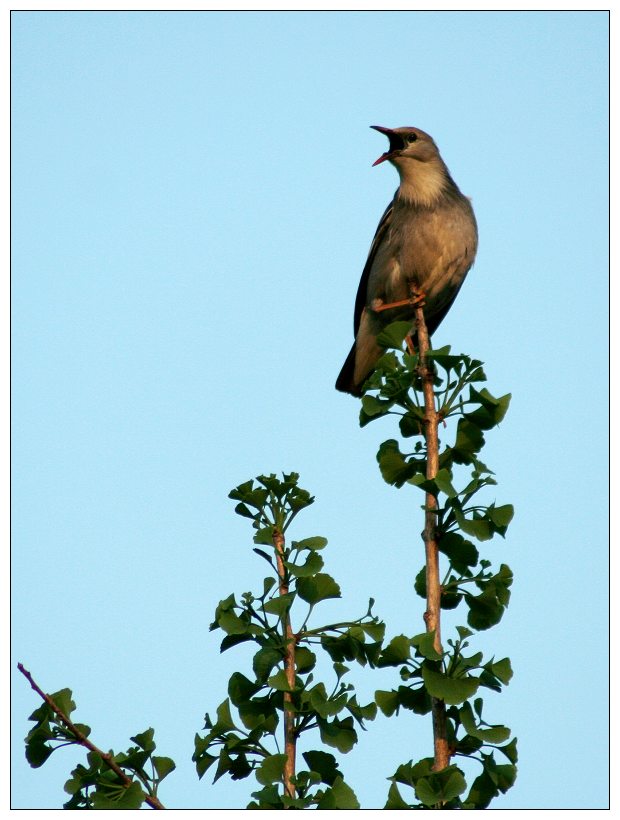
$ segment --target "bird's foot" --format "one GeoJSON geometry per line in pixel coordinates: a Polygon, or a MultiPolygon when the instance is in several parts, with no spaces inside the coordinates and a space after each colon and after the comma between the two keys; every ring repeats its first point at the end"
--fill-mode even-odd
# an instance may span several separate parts
{"type": "Polygon", "coordinates": [[[425,300],[425,293],[416,289],[411,286],[409,298],[388,303],[379,303],[379,300],[374,300],[371,309],[373,312],[378,313],[388,310],[406,306],[414,306],[412,307],[424,306],[425,300]]]}
{"type": "Polygon", "coordinates": [[[410,282],[409,285],[409,292],[410,294],[409,301],[413,306],[418,307],[423,307],[425,303],[426,294],[422,290],[417,288],[414,284],[410,282]]]}

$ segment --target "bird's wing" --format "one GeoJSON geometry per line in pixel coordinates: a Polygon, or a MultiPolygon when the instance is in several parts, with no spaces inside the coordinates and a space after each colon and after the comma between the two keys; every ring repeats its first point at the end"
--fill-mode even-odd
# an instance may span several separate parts
{"type": "Polygon", "coordinates": [[[455,300],[461,286],[459,283],[459,286],[455,288],[451,296],[441,309],[437,311],[430,316],[425,316],[428,335],[431,336],[446,316],[455,300]]]}
{"type": "Polygon", "coordinates": [[[365,266],[362,273],[355,301],[354,318],[354,336],[357,336],[362,314],[366,304],[368,282],[371,270],[378,248],[390,227],[391,223],[393,208],[393,200],[386,209],[380,221],[373,239],[365,266]]]}

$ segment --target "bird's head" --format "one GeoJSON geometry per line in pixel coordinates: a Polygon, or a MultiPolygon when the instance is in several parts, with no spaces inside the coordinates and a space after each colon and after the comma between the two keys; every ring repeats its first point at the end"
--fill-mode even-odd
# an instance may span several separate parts
{"type": "Polygon", "coordinates": [[[376,165],[388,160],[395,166],[399,174],[401,182],[398,193],[399,198],[419,205],[430,206],[442,195],[448,185],[454,184],[434,142],[430,135],[418,128],[410,127],[402,127],[391,129],[380,126],[370,126],[374,129],[386,135],[389,140],[389,148],[372,165],[376,165]]]}
{"type": "Polygon", "coordinates": [[[372,128],[387,136],[389,140],[389,149],[372,164],[377,165],[387,160],[393,163],[398,168],[406,168],[410,162],[427,162],[439,157],[439,152],[432,138],[425,132],[418,128],[410,127],[401,127],[393,129],[374,125],[372,128]]]}

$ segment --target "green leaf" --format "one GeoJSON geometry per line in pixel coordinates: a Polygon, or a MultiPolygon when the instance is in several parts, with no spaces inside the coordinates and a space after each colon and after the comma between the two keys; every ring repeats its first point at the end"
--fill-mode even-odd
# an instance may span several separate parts
{"type": "Polygon", "coordinates": [[[93,809],[104,810],[108,809],[129,810],[135,810],[141,807],[145,799],[146,795],[138,783],[134,781],[129,786],[120,786],[110,796],[98,788],[92,796],[92,803],[93,809]]]}
{"type": "Polygon", "coordinates": [[[252,519],[256,518],[256,512],[251,511],[245,504],[241,503],[235,506],[235,511],[238,515],[252,519]]]}
{"type": "Polygon", "coordinates": [[[494,525],[500,534],[504,535],[506,530],[514,515],[514,507],[510,503],[499,507],[492,505],[488,508],[488,515],[494,525]]]}
{"type": "Polygon", "coordinates": [[[229,493],[229,498],[240,501],[258,510],[262,508],[267,500],[268,494],[266,490],[258,487],[254,489],[254,481],[250,480],[240,485],[229,493]]]}
{"type": "Polygon", "coordinates": [[[510,729],[501,725],[493,725],[483,728],[479,728],[477,731],[476,736],[486,744],[497,745],[506,741],[507,741],[511,733],[510,729]]]}
{"type": "Polygon", "coordinates": [[[35,709],[29,717],[29,721],[34,721],[39,724],[43,724],[51,720],[55,719],[53,710],[49,707],[47,703],[43,703],[36,709],[35,709]]]}
{"type": "Polygon", "coordinates": [[[465,464],[471,463],[474,455],[480,451],[484,445],[485,440],[480,428],[466,417],[462,417],[458,422],[456,440],[452,450],[452,458],[456,463],[465,464]]]}
{"type": "Polygon", "coordinates": [[[227,745],[221,749],[219,756],[217,767],[213,782],[217,782],[223,775],[228,774],[232,780],[238,780],[243,779],[251,773],[252,769],[247,760],[246,756],[243,752],[230,754],[228,747],[235,744],[239,744],[240,740],[238,736],[230,734],[226,740],[227,745]]]}
{"type": "Polygon", "coordinates": [[[312,577],[298,579],[296,585],[296,589],[299,596],[308,603],[313,605],[322,600],[341,597],[341,591],[339,586],[331,576],[325,573],[318,573],[312,577]]]}
{"type": "Polygon", "coordinates": [[[412,329],[412,321],[396,321],[384,328],[382,332],[378,334],[377,339],[378,346],[388,349],[402,350],[404,339],[412,329]]]}
{"type": "Polygon", "coordinates": [[[220,652],[222,653],[235,646],[241,643],[249,641],[253,639],[252,635],[248,633],[240,634],[226,635],[223,639],[220,646],[220,652]]]}
{"type": "Polygon", "coordinates": [[[401,665],[411,658],[411,640],[404,635],[400,635],[393,638],[385,648],[381,654],[377,665],[380,667],[395,666],[401,665]]]}
{"type": "Polygon", "coordinates": [[[353,791],[350,786],[344,782],[340,774],[334,781],[333,785],[325,790],[324,795],[317,804],[317,809],[327,809],[350,810],[359,809],[360,805],[353,791]]]}
{"type": "Polygon", "coordinates": [[[398,444],[395,440],[387,440],[380,445],[377,455],[377,459],[382,476],[387,483],[395,486],[400,487],[418,473],[424,478],[424,461],[415,459],[408,462],[400,451],[398,444]]]}
{"type": "Polygon", "coordinates": [[[215,725],[220,732],[227,731],[234,729],[235,725],[232,719],[230,711],[230,704],[228,698],[218,706],[216,713],[217,715],[217,720],[215,725]]]}
{"type": "Polygon", "coordinates": [[[270,687],[278,691],[287,692],[295,691],[289,685],[284,669],[278,671],[275,675],[269,677],[267,682],[270,687]]]}
{"type": "Polygon", "coordinates": [[[350,670],[347,666],[340,662],[333,662],[333,668],[338,680],[338,681],[350,670]]]}
{"type": "Polygon", "coordinates": [[[513,786],[516,779],[517,769],[515,765],[501,764],[497,764],[495,772],[498,787],[502,793],[504,793],[513,786]]]}
{"type": "Polygon", "coordinates": [[[485,769],[473,782],[464,804],[465,808],[483,809],[488,807],[492,800],[499,792],[494,782],[485,769]]]}
{"type": "Polygon", "coordinates": [[[322,718],[327,718],[337,714],[343,709],[346,704],[347,698],[346,694],[335,698],[327,696],[326,687],[321,681],[310,690],[310,703],[313,710],[322,718]]]}
{"type": "Polygon", "coordinates": [[[279,722],[279,718],[275,705],[277,694],[274,698],[273,694],[265,697],[257,697],[240,705],[238,708],[240,718],[245,728],[249,730],[259,729],[261,730],[258,734],[267,733],[272,734],[275,730],[279,722]]]}
{"type": "Polygon", "coordinates": [[[275,529],[273,525],[269,525],[261,528],[255,534],[253,539],[254,543],[267,546],[273,546],[274,536],[274,529],[275,529]]]}
{"type": "Polygon", "coordinates": [[[303,753],[303,757],[310,770],[318,774],[322,782],[328,785],[332,785],[339,774],[338,765],[335,757],[331,754],[320,751],[310,751],[303,753]]]}
{"type": "Polygon", "coordinates": [[[476,677],[467,676],[456,678],[449,677],[426,666],[422,666],[422,675],[427,689],[430,695],[434,697],[442,700],[449,705],[458,705],[473,696],[479,687],[479,681],[476,677]]]}
{"type": "Polygon", "coordinates": [[[158,781],[161,781],[176,768],[176,764],[171,758],[162,756],[153,756],[152,760],[157,776],[158,781]]]}
{"type": "Polygon", "coordinates": [[[434,646],[435,636],[435,629],[434,631],[418,634],[411,639],[411,643],[415,646],[420,654],[426,659],[436,661],[441,660],[442,656],[441,654],[437,652],[434,646]]]}
{"type": "Polygon", "coordinates": [[[281,781],[287,759],[287,754],[274,754],[264,759],[255,771],[256,778],[261,785],[267,786],[273,783],[281,781]]]}
{"type": "Polygon", "coordinates": [[[399,686],[398,691],[399,699],[402,707],[421,715],[428,714],[431,710],[432,706],[431,699],[426,689],[421,685],[417,687],[405,686],[399,686]]]}
{"type": "Polygon", "coordinates": [[[387,801],[383,809],[403,810],[412,808],[402,797],[397,787],[396,783],[392,783],[389,789],[387,801]]]}
{"type": "Polygon", "coordinates": [[[305,577],[314,575],[322,569],[324,563],[322,557],[315,551],[310,551],[304,563],[300,565],[287,561],[284,562],[291,575],[295,577],[305,577]]]}
{"type": "Polygon", "coordinates": [[[247,620],[240,618],[231,610],[222,611],[217,619],[217,623],[223,631],[230,635],[240,635],[248,632],[248,624],[247,620]]]}
{"type": "Polygon", "coordinates": [[[513,738],[511,742],[503,746],[498,747],[499,751],[500,751],[509,759],[511,763],[516,764],[518,759],[517,746],[517,738],[513,738]]]}
{"type": "Polygon", "coordinates": [[[50,697],[64,714],[69,718],[74,710],[75,712],[76,706],[72,698],[72,691],[68,688],[64,688],[54,693],[50,697]]]}
{"type": "Polygon", "coordinates": [[[453,765],[438,772],[434,772],[429,776],[418,779],[415,785],[415,791],[419,800],[427,806],[432,806],[448,802],[463,793],[467,787],[463,773],[453,765]]]}
{"type": "MultiPolygon", "coordinates": [[[[460,603],[464,595],[455,588],[450,588],[446,589],[442,588],[441,590],[440,607],[445,610],[455,609],[460,603]]],[[[455,576],[451,575],[449,581],[451,583],[456,580],[455,576]]]]}
{"type": "Polygon", "coordinates": [[[237,707],[251,698],[261,688],[261,684],[252,682],[240,672],[234,672],[229,679],[228,690],[228,694],[231,702],[237,707]]]}
{"type": "Polygon", "coordinates": [[[485,630],[495,625],[501,620],[505,608],[503,604],[499,602],[494,586],[490,585],[481,592],[477,597],[467,593],[464,596],[466,603],[469,608],[469,613],[467,619],[468,624],[477,630],[485,630]]]}
{"type": "MultiPolygon", "coordinates": [[[[252,796],[259,802],[248,804],[248,809],[280,809],[284,808],[284,804],[283,800],[280,796],[278,786],[272,785],[265,787],[259,791],[252,792],[252,796]]],[[[287,802],[294,802],[290,800],[287,802]]]]}
{"type": "Polygon", "coordinates": [[[76,730],[86,737],[88,737],[91,733],[91,728],[87,725],[76,722],[74,722],[74,726],[76,730]]]}
{"type": "Polygon", "coordinates": [[[422,598],[426,598],[427,589],[426,586],[426,568],[423,566],[416,576],[414,582],[414,589],[417,595],[422,598]]]}
{"type": "Polygon", "coordinates": [[[131,770],[136,771],[142,770],[150,756],[150,752],[133,747],[131,750],[130,748],[126,754],[122,752],[115,755],[114,760],[124,767],[131,770]]]}
{"type": "Polygon", "coordinates": [[[505,792],[513,785],[516,778],[516,766],[509,764],[498,765],[494,759],[493,753],[489,754],[481,753],[481,760],[483,767],[483,771],[473,784],[464,806],[466,808],[486,808],[494,797],[498,795],[500,791],[505,792]]]}
{"type": "Polygon", "coordinates": [[[363,412],[364,412],[366,416],[370,418],[384,415],[392,405],[392,400],[383,400],[370,395],[364,395],[361,400],[363,412]]]}
{"type": "Polygon", "coordinates": [[[295,662],[298,673],[303,674],[312,670],[316,663],[316,655],[311,651],[305,647],[301,646],[298,646],[295,653],[295,662]]]}
{"type": "Polygon", "coordinates": [[[264,608],[265,612],[282,617],[290,608],[296,596],[296,592],[290,592],[283,595],[280,595],[271,599],[264,604],[264,608]]]}
{"type": "Polygon", "coordinates": [[[507,685],[513,676],[510,659],[506,657],[499,661],[488,664],[484,667],[489,671],[504,684],[507,685]]]}
{"type": "Polygon", "coordinates": [[[383,640],[385,632],[385,624],[382,622],[370,622],[366,621],[359,624],[359,625],[364,632],[374,641],[380,642],[383,640]]]}
{"type": "Polygon", "coordinates": [[[390,779],[394,782],[398,782],[413,787],[419,778],[428,776],[432,774],[434,762],[433,758],[423,758],[414,765],[411,760],[409,763],[399,765],[394,775],[390,779]]]}
{"type": "Polygon", "coordinates": [[[466,734],[456,743],[456,752],[468,756],[472,756],[481,748],[483,744],[481,740],[466,734]]]}
{"type": "Polygon", "coordinates": [[[398,692],[393,690],[392,691],[378,690],[375,693],[375,700],[382,713],[387,717],[391,717],[398,709],[400,705],[400,701],[398,696],[398,692]]]}
{"type": "MultiPolygon", "coordinates": [[[[204,750],[203,752],[195,752],[192,758],[196,764],[196,768],[199,779],[202,779],[205,773],[218,758],[204,750]]],[[[197,734],[196,736],[196,743],[201,740],[197,734]]]]}
{"type": "Polygon", "coordinates": [[[282,661],[283,655],[281,651],[269,646],[264,646],[254,656],[252,665],[257,681],[262,682],[266,681],[272,669],[282,661]]]}
{"type": "Polygon", "coordinates": [[[135,736],[130,738],[134,742],[141,748],[148,752],[153,751],[156,747],[154,740],[154,728],[150,728],[135,736]]]}
{"type": "Polygon", "coordinates": [[[478,562],[479,555],[477,550],[473,544],[458,533],[449,532],[441,535],[438,544],[439,550],[448,557],[455,571],[462,574],[468,572],[469,567],[474,567],[478,562]]]}
{"type": "Polygon", "coordinates": [[[351,713],[357,722],[364,728],[363,722],[366,720],[375,720],[377,712],[377,707],[374,701],[373,701],[363,706],[358,703],[355,695],[349,699],[346,707],[351,713]]]}
{"type": "Polygon", "coordinates": [[[321,536],[315,536],[297,541],[293,541],[291,545],[293,549],[302,550],[321,550],[327,545],[328,541],[327,539],[321,536]]]}
{"type": "Polygon", "coordinates": [[[330,722],[317,716],[317,721],[322,742],[331,747],[337,748],[341,753],[345,753],[349,752],[357,741],[357,734],[354,728],[354,722],[352,717],[348,717],[341,720],[337,718],[330,722]]]}
{"type": "Polygon", "coordinates": [[[437,473],[434,480],[438,489],[445,494],[449,498],[457,497],[457,492],[452,483],[452,476],[451,471],[445,468],[441,468],[437,473]]]}
{"type": "Polygon", "coordinates": [[[467,414],[467,417],[483,429],[490,429],[500,423],[503,419],[506,413],[512,396],[508,394],[498,399],[494,398],[485,387],[479,393],[470,384],[470,401],[479,403],[480,407],[474,411],[467,414]]]}
{"type": "Polygon", "coordinates": [[[43,765],[48,758],[53,753],[54,749],[45,743],[45,737],[41,736],[33,736],[26,744],[25,754],[27,761],[32,768],[37,768],[43,765]]]}
{"type": "Polygon", "coordinates": [[[423,421],[424,413],[422,408],[412,408],[399,419],[399,427],[401,434],[404,438],[408,438],[424,434],[424,426],[423,421]]]}
{"type": "Polygon", "coordinates": [[[451,346],[447,345],[440,349],[428,351],[427,356],[443,369],[447,371],[457,370],[457,372],[461,372],[461,365],[469,360],[469,357],[462,355],[450,355],[451,346]]]}
{"type": "Polygon", "coordinates": [[[459,716],[464,728],[469,735],[478,739],[485,743],[494,745],[505,742],[510,736],[510,730],[506,727],[498,725],[490,726],[484,728],[477,725],[471,706],[468,702],[465,702],[459,711],[459,716]]]}
{"type": "Polygon", "coordinates": [[[493,537],[494,531],[490,521],[483,517],[481,517],[477,514],[469,518],[454,505],[455,517],[460,528],[463,532],[476,538],[481,541],[489,540],[493,537]]]}

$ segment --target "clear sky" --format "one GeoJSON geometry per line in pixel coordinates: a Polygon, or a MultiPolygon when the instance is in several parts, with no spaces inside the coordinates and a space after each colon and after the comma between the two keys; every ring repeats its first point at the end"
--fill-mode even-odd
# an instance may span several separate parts
{"type": "MultiPolygon", "coordinates": [[[[480,233],[479,258],[434,341],[484,360],[492,394],[513,393],[512,406],[501,428],[491,432],[482,459],[497,473],[497,503],[513,503],[517,512],[506,539],[483,544],[483,551],[515,571],[512,602],[501,624],[476,640],[487,653],[511,657],[516,676],[504,694],[487,700],[493,719],[512,728],[520,744],[519,780],[496,808],[604,808],[607,804],[607,358],[608,16],[604,12],[168,13],[19,12],[12,15],[13,666],[20,659],[48,692],[70,686],[78,703],[77,719],[93,727],[93,740],[105,748],[126,749],[130,736],[154,725],[159,751],[178,763],[159,795],[170,808],[245,807],[254,781],[198,781],[191,760],[194,733],[225,696],[228,676],[248,663],[244,652],[218,654],[220,635],[208,631],[217,602],[231,593],[260,588],[264,567],[252,551],[250,525],[234,514],[229,489],[261,472],[298,471],[317,503],[299,518],[293,537],[327,536],[326,566],[344,589],[338,612],[357,618],[372,595],[389,634],[422,632],[422,602],[411,589],[422,559],[420,502],[415,490],[385,485],[374,460],[379,443],[397,433],[389,421],[358,428],[359,402],[334,390],[334,381],[351,343],[354,296],[375,227],[398,182],[389,164],[370,167],[387,144],[369,125],[417,125],[433,135],[458,185],[472,198],[480,233]]],[[[341,766],[365,808],[381,808],[396,764],[429,754],[429,720],[406,713],[401,719],[378,718],[341,766]]],[[[41,771],[28,769],[21,743],[37,699],[16,672],[13,681],[13,808],[61,807],[64,781],[81,754],[57,752],[41,771]]],[[[394,672],[354,672],[362,697],[399,683],[394,672]]]]}

